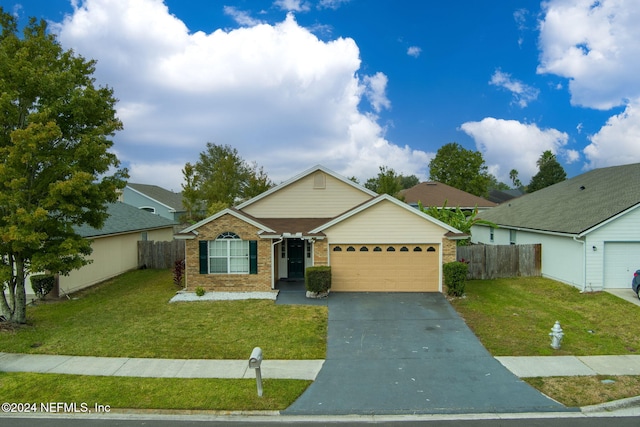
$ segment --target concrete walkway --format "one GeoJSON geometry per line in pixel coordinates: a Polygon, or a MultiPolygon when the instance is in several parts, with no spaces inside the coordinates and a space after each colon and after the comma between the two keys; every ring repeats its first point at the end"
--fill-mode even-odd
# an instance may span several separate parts
{"type": "MultiPolygon", "coordinates": [[[[0,353],[0,371],[11,372],[26,372],[108,376],[178,378],[255,378],[255,372],[248,368],[247,360],[205,360],[171,359],[122,358],[24,354],[0,353]]],[[[607,375],[640,375],[640,355],[622,355],[618,356],[545,356],[515,357],[507,356],[495,357],[499,362],[515,375],[521,378],[534,377],[607,375]]],[[[321,360],[265,360],[262,364],[262,378],[315,380],[325,361],[321,360]]]]}
{"type": "MultiPolygon", "coordinates": [[[[255,371],[248,368],[248,360],[197,360],[177,359],[121,358],[22,354],[0,353],[0,371],[11,372],[27,372],[107,376],[142,377],[175,378],[255,378],[255,371]]],[[[266,360],[262,362],[261,372],[263,378],[314,380],[322,367],[324,360],[266,360]]]]}
{"type": "Polygon", "coordinates": [[[623,355],[619,356],[557,356],[511,357],[494,357],[504,366],[517,376],[522,378],[531,377],[572,376],[607,375],[640,375],[640,355],[623,355]]]}

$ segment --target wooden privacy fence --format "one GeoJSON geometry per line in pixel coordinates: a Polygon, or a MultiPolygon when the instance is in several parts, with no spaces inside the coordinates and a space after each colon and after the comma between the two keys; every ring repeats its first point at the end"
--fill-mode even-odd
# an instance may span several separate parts
{"type": "Polygon", "coordinates": [[[469,279],[490,279],[521,276],[541,276],[541,244],[529,244],[527,245],[481,245],[461,246],[457,247],[457,260],[464,260],[469,262],[469,279]]]}
{"type": "Polygon", "coordinates": [[[138,266],[155,269],[162,269],[173,268],[175,261],[181,260],[185,258],[185,245],[184,241],[178,240],[170,241],[138,241],[138,266]]]}

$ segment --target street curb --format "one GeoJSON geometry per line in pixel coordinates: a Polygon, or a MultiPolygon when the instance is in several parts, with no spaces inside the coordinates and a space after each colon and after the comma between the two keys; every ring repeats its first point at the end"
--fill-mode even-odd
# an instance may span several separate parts
{"type": "Polygon", "coordinates": [[[618,400],[596,405],[587,406],[580,408],[581,412],[587,413],[602,412],[611,412],[616,410],[629,408],[634,407],[640,407],[640,396],[635,396],[637,397],[632,397],[618,400]]]}

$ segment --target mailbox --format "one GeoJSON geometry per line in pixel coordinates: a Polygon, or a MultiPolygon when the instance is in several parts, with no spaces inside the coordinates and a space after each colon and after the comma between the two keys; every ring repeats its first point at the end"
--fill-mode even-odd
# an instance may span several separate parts
{"type": "Polygon", "coordinates": [[[252,352],[249,361],[249,368],[254,369],[259,369],[262,361],[263,356],[262,355],[262,351],[260,347],[255,347],[252,352]]]}

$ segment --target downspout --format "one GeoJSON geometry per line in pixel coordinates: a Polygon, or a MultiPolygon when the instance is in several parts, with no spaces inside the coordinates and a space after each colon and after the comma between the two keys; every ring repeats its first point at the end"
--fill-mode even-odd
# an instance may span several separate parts
{"type": "Polygon", "coordinates": [[[279,241],[272,242],[271,251],[271,267],[272,287],[271,285],[272,290],[275,289],[275,270],[274,266],[275,258],[274,256],[275,246],[279,243],[283,242],[284,238],[282,236],[279,241]]]}
{"type": "Polygon", "coordinates": [[[583,281],[581,293],[587,292],[586,291],[586,280],[587,282],[586,274],[587,270],[586,265],[587,265],[586,254],[586,241],[578,239],[578,236],[574,235],[573,240],[582,244],[583,248],[583,281]]]}

